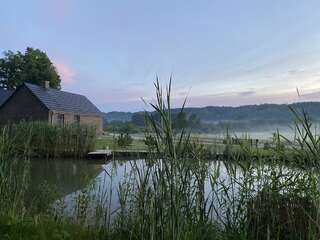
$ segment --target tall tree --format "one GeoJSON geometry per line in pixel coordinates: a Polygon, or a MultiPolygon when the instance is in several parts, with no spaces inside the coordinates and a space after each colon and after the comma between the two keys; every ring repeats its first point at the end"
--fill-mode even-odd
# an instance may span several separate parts
{"type": "Polygon", "coordinates": [[[27,48],[24,54],[20,52],[15,53],[11,51],[4,52],[4,57],[0,59],[0,88],[11,90],[15,89],[24,82],[27,82],[40,85],[44,85],[44,81],[49,81],[52,88],[61,89],[61,84],[60,86],[61,81],[60,77],[56,69],[53,64],[48,57],[46,53],[38,49],[27,48]]]}
{"type": "Polygon", "coordinates": [[[8,52],[4,52],[4,58],[0,58],[0,88],[9,89],[16,89],[14,88],[22,83],[23,60],[23,56],[20,51],[16,53],[16,54],[11,51],[6,51],[8,52]]]}

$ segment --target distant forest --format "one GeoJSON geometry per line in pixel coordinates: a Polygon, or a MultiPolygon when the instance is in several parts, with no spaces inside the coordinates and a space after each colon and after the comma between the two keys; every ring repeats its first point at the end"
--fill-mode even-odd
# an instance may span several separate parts
{"type": "MultiPolygon", "coordinates": [[[[236,107],[220,107],[212,106],[197,108],[185,108],[183,114],[180,114],[180,109],[172,109],[173,115],[174,127],[179,128],[185,127],[191,129],[195,132],[217,133],[223,131],[227,128],[234,130],[251,130],[252,128],[256,128],[262,130],[279,126],[288,126],[293,122],[293,117],[289,107],[299,110],[304,109],[310,116],[314,122],[320,122],[320,102],[299,102],[301,103],[285,104],[273,104],[251,105],[236,107]]],[[[105,114],[105,125],[108,130],[121,128],[124,125],[130,124],[130,129],[143,129],[145,122],[145,112],[137,112],[133,113],[129,112],[110,112],[105,114]]]]}

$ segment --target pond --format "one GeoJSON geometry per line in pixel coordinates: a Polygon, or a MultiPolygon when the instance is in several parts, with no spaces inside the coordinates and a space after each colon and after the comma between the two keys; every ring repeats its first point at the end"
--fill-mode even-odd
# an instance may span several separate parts
{"type": "MultiPolygon", "coordinates": [[[[137,160],[115,160],[105,163],[87,160],[40,160],[31,160],[31,186],[35,189],[41,184],[45,184],[59,193],[57,199],[53,204],[56,211],[64,215],[78,219],[84,216],[88,224],[100,222],[111,221],[121,208],[121,195],[126,187],[135,192],[141,177],[147,175],[147,171],[151,169],[148,176],[152,176],[158,169],[143,159],[137,160]]],[[[212,218],[217,219],[221,222],[228,221],[234,216],[241,217],[249,202],[255,201],[258,196],[267,189],[272,189],[273,193],[284,195],[297,194],[297,199],[312,193],[314,176],[312,172],[288,167],[284,165],[264,164],[254,164],[244,163],[238,164],[219,161],[206,161],[203,182],[199,181],[199,175],[195,174],[190,177],[187,184],[190,189],[190,195],[195,196],[190,198],[193,202],[199,191],[203,193],[203,201],[205,210],[212,218]]],[[[151,186],[154,180],[150,177],[147,181],[151,186]]]]}

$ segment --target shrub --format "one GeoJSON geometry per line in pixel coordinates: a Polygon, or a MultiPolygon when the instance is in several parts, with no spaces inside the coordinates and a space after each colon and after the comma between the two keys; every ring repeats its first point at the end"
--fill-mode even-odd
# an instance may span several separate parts
{"type": "Polygon", "coordinates": [[[130,145],[133,141],[132,137],[127,133],[122,133],[118,136],[117,141],[117,143],[119,147],[126,147],[130,145]]]}

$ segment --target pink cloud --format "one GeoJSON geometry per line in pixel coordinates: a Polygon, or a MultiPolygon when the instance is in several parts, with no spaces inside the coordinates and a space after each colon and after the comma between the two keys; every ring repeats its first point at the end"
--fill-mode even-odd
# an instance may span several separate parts
{"type": "Polygon", "coordinates": [[[53,63],[57,70],[59,75],[60,75],[62,82],[62,84],[67,85],[71,85],[76,82],[75,81],[74,76],[75,78],[75,72],[66,64],[62,61],[58,60],[54,60],[53,63]]]}
{"type": "Polygon", "coordinates": [[[49,8],[48,8],[51,14],[54,18],[54,19],[59,21],[64,20],[65,17],[69,14],[71,7],[71,0],[54,0],[49,2],[49,8]]]}

